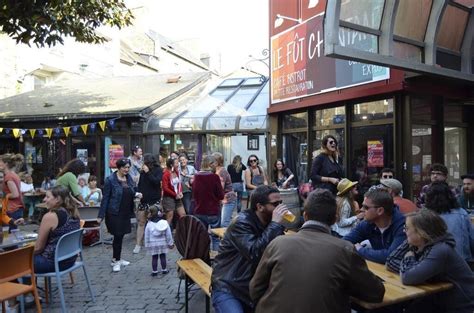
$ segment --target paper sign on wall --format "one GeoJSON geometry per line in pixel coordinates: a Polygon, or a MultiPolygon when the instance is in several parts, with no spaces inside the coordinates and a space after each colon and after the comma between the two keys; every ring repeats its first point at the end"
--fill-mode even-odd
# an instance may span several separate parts
{"type": "Polygon", "coordinates": [[[384,167],[384,160],[383,141],[381,140],[371,140],[367,141],[367,159],[368,167],[384,167]]]}

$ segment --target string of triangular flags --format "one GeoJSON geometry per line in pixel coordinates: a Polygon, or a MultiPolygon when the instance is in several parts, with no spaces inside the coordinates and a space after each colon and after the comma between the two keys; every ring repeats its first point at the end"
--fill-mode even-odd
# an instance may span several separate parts
{"type": "Polygon", "coordinates": [[[18,138],[27,134],[28,132],[32,139],[37,135],[41,137],[45,135],[50,139],[53,135],[60,136],[64,134],[67,138],[71,133],[76,135],[80,128],[85,135],[88,131],[93,133],[97,128],[97,124],[101,130],[105,131],[106,127],[113,129],[115,125],[115,121],[119,118],[114,118],[111,119],[90,123],[66,126],[60,126],[48,128],[36,128],[32,129],[24,128],[4,128],[0,127],[0,133],[5,132],[5,134],[12,134],[14,138],[18,138]]]}

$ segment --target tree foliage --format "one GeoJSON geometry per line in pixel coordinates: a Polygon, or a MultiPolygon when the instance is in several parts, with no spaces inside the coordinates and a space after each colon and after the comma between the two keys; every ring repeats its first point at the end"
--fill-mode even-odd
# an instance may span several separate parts
{"type": "Polygon", "coordinates": [[[53,46],[58,43],[62,44],[64,36],[74,37],[76,41],[90,43],[101,43],[107,40],[94,31],[102,25],[114,26],[121,28],[130,25],[133,18],[131,11],[125,5],[125,0],[0,0],[0,29],[18,42],[29,44],[33,43],[42,47],[46,45],[53,46]]]}

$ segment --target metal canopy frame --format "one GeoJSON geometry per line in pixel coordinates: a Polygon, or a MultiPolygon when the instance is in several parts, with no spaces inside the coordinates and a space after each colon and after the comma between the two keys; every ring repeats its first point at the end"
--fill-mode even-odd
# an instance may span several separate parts
{"type": "Polygon", "coordinates": [[[448,0],[433,0],[424,41],[420,42],[394,35],[394,28],[397,9],[399,4],[399,0],[385,0],[380,29],[373,29],[345,21],[340,20],[342,0],[327,0],[324,29],[324,47],[326,56],[358,61],[364,63],[369,63],[421,73],[440,76],[474,82],[473,68],[474,50],[473,43],[474,31],[474,10],[470,8],[468,20],[459,53],[436,46],[436,39],[444,12],[448,4],[459,7],[456,3],[448,0]],[[378,40],[378,52],[374,53],[340,45],[339,36],[340,27],[349,28],[353,30],[376,36],[378,40]],[[405,43],[424,48],[421,62],[395,57],[393,51],[394,41],[405,43]],[[440,67],[436,63],[437,51],[461,56],[461,71],[440,67]]]}

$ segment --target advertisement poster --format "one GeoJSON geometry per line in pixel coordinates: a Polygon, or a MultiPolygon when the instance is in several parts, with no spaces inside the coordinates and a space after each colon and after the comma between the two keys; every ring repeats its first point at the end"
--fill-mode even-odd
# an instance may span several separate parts
{"type": "Polygon", "coordinates": [[[87,166],[88,162],[88,150],[86,149],[76,149],[76,157],[82,161],[83,161],[86,166],[87,166]]]}
{"type": "Polygon", "coordinates": [[[112,168],[116,168],[116,161],[124,157],[124,150],[122,146],[123,145],[114,144],[116,145],[109,145],[109,167],[112,168]]]}
{"type": "Polygon", "coordinates": [[[31,146],[25,148],[25,155],[26,163],[29,164],[35,163],[37,162],[36,153],[36,148],[31,146]]]}
{"type": "Polygon", "coordinates": [[[367,159],[368,167],[384,167],[384,160],[383,141],[381,140],[371,140],[367,141],[367,159]]]}

